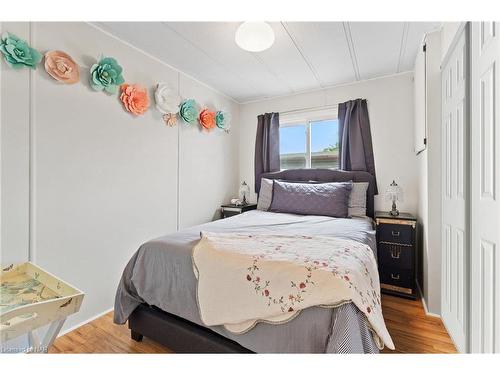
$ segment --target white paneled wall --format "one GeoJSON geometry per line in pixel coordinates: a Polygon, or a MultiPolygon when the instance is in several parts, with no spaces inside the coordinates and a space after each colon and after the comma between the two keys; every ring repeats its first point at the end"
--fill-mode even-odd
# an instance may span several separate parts
{"type": "Polygon", "coordinates": [[[28,40],[41,52],[57,48],[71,55],[81,67],[81,82],[74,85],[64,85],[52,80],[40,64],[36,71],[10,69],[1,61],[2,179],[1,213],[2,263],[26,261],[30,252],[33,261],[86,292],[81,311],[66,322],[65,330],[112,308],[116,287],[126,262],[143,242],[187,226],[211,220],[221,204],[238,193],[238,105],[232,100],[92,25],[82,23],[2,23],[2,31],[10,31],[28,40]],[[232,114],[233,126],[229,134],[216,130],[209,134],[202,133],[197,125],[170,128],[164,125],[160,114],[154,109],[153,88],[157,82],[166,82],[183,96],[196,99],[200,104],[216,108],[224,108],[232,114]],[[123,67],[126,82],[142,84],[150,88],[151,110],[139,118],[127,113],[116,96],[94,91],[89,87],[89,68],[101,53],[115,57],[123,67]]]}

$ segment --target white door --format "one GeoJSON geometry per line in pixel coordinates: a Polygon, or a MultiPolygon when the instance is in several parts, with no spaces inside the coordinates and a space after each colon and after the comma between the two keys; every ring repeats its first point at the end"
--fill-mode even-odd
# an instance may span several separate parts
{"type": "Polygon", "coordinates": [[[500,23],[488,22],[476,22],[472,24],[471,43],[471,62],[472,66],[471,93],[471,214],[472,220],[471,233],[471,351],[475,352],[500,353],[500,199],[500,182],[497,178],[500,167],[500,67],[500,39],[499,34],[500,23]]]}
{"type": "Polygon", "coordinates": [[[468,83],[468,67],[467,30],[465,29],[458,40],[453,46],[449,56],[442,67],[442,199],[442,278],[441,309],[443,321],[458,350],[465,353],[468,349],[467,330],[468,313],[467,309],[468,303],[467,293],[468,281],[468,208],[468,139],[467,95],[468,83]]]}

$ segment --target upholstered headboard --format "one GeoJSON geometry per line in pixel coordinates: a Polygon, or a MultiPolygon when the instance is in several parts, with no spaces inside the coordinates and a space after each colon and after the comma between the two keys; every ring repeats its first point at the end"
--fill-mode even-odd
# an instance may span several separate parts
{"type": "MultiPolygon", "coordinates": [[[[367,192],[367,216],[374,218],[374,202],[375,180],[373,176],[370,173],[361,171],[345,171],[325,169],[293,169],[276,172],[262,173],[261,178],[286,180],[291,181],[304,181],[333,182],[343,182],[347,181],[360,182],[368,182],[369,186],[367,192]]],[[[260,188],[260,179],[256,184],[256,192],[258,195],[260,188]]]]}

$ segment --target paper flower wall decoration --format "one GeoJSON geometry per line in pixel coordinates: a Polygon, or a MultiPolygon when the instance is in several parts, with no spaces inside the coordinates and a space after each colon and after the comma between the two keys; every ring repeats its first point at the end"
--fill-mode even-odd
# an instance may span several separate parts
{"type": "Polygon", "coordinates": [[[168,113],[163,115],[163,119],[166,125],[170,126],[171,127],[175,126],[177,123],[177,115],[173,113],[168,113]]]}
{"type": "Polygon", "coordinates": [[[124,80],[122,76],[122,68],[114,58],[108,57],[102,57],[98,63],[93,65],[90,70],[91,75],[90,82],[92,88],[97,91],[101,91],[104,90],[109,93],[114,94],[117,92],[118,86],[124,83],[124,80]]]}
{"type": "Polygon", "coordinates": [[[36,69],[36,65],[42,60],[42,55],[36,50],[32,48],[23,40],[12,34],[6,32],[2,34],[0,41],[0,50],[2,53],[7,64],[11,67],[17,69],[28,67],[32,69],[36,69]]]}
{"type": "Polygon", "coordinates": [[[135,115],[140,115],[146,112],[149,107],[149,99],[147,89],[139,85],[135,84],[124,84],[120,86],[121,92],[120,99],[127,111],[135,115]]]}
{"type": "Polygon", "coordinates": [[[179,110],[180,97],[175,90],[171,89],[167,84],[163,83],[159,83],[155,91],[155,99],[156,107],[161,113],[166,114],[176,114],[179,110]]]}
{"type": "Polygon", "coordinates": [[[45,69],[50,76],[56,80],[64,83],[71,84],[78,82],[80,77],[79,72],[79,67],[69,55],[61,51],[50,51],[45,54],[45,69]]]}
{"type": "Polygon", "coordinates": [[[194,99],[189,99],[182,102],[179,107],[179,114],[182,120],[188,124],[192,124],[196,121],[198,113],[197,104],[194,99]]]}
{"type": "Polygon", "coordinates": [[[230,128],[230,122],[231,118],[230,113],[223,111],[217,111],[215,117],[216,124],[218,128],[225,130],[227,132],[229,132],[230,128]]]}
{"type": "Polygon", "coordinates": [[[207,109],[203,109],[200,113],[198,119],[199,122],[202,127],[208,130],[214,129],[216,125],[215,120],[215,112],[211,111],[207,109]]]}

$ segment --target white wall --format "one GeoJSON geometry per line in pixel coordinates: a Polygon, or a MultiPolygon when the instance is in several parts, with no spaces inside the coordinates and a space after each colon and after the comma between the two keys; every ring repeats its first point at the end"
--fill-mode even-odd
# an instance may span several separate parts
{"type": "Polygon", "coordinates": [[[427,34],[425,38],[426,48],[426,77],[417,77],[426,80],[426,104],[420,108],[424,111],[419,118],[425,119],[427,132],[427,148],[417,155],[419,188],[418,193],[418,207],[417,214],[419,222],[419,246],[422,252],[422,265],[423,277],[418,279],[427,311],[434,314],[440,314],[441,304],[440,298],[441,292],[441,152],[441,75],[440,71],[441,51],[441,31],[436,31],[427,34]]]}
{"type": "Polygon", "coordinates": [[[280,112],[303,108],[337,104],[351,99],[362,98],[367,99],[372,135],[378,186],[380,194],[375,198],[375,208],[379,210],[386,210],[390,208],[390,204],[383,199],[383,194],[387,186],[395,179],[404,189],[405,201],[397,205],[401,211],[416,213],[418,197],[417,193],[418,176],[417,165],[414,153],[414,130],[413,73],[405,73],[397,75],[386,77],[300,94],[256,102],[242,105],[240,112],[240,179],[246,180],[252,189],[254,185],[254,152],[257,115],[267,112],[280,112]]]}
{"type": "Polygon", "coordinates": [[[10,31],[28,40],[39,50],[60,49],[71,55],[81,66],[81,82],[75,85],[64,85],[52,80],[40,64],[35,72],[11,69],[1,62],[1,100],[2,223],[1,227],[2,263],[28,261],[28,248],[34,262],[84,291],[86,295],[80,312],[69,319],[63,329],[69,328],[112,308],[116,289],[123,268],[135,250],[146,240],[169,233],[186,226],[212,220],[219,206],[238,193],[238,105],[233,101],[148,55],[86,23],[2,23],[2,31],[10,31]],[[195,99],[201,104],[226,109],[232,113],[233,125],[230,135],[220,131],[204,134],[197,125],[169,128],[163,124],[160,114],[154,109],[153,86],[161,80],[178,89],[182,97],[195,99]],[[149,87],[153,106],[145,115],[135,118],[123,109],[117,97],[94,91],[88,86],[89,68],[101,53],[115,57],[123,67],[126,82],[142,84],[149,87]],[[31,191],[31,216],[29,207],[31,191]]]}

